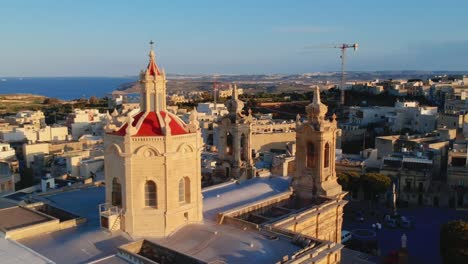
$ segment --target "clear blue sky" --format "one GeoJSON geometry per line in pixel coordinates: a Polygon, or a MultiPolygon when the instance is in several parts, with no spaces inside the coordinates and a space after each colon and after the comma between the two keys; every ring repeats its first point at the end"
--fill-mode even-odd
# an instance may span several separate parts
{"type": "Polygon", "coordinates": [[[324,46],[342,43],[359,43],[360,48],[356,53],[350,52],[348,58],[348,70],[468,70],[468,0],[438,0],[391,0],[330,1],[314,0],[296,1],[292,0],[208,1],[150,0],[146,1],[64,0],[1,0],[0,5],[0,76],[116,76],[135,75],[146,65],[149,39],[155,40],[158,63],[170,73],[296,73],[340,70],[339,51],[324,46]],[[308,45],[315,48],[305,50],[308,45]]]}

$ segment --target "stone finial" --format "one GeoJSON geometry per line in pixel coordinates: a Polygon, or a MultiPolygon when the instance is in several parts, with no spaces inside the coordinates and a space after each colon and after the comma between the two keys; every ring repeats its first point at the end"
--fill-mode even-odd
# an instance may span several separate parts
{"type": "Polygon", "coordinates": [[[165,122],[164,130],[164,134],[167,136],[171,135],[171,129],[170,125],[171,119],[169,116],[170,115],[166,113],[165,117],[164,118],[164,124],[165,122]]]}
{"type": "Polygon", "coordinates": [[[116,108],[115,107],[112,113],[112,115],[113,117],[117,117],[119,114],[116,108]]]}
{"type": "Polygon", "coordinates": [[[195,132],[199,130],[198,111],[197,113],[196,108],[194,108],[193,111],[191,111],[189,118],[189,122],[188,126],[189,132],[195,132]]]}
{"type": "Polygon", "coordinates": [[[135,135],[137,131],[135,127],[133,126],[134,118],[131,116],[130,112],[127,116],[126,121],[127,125],[126,132],[126,136],[130,136],[135,135]]]}
{"type": "Polygon", "coordinates": [[[114,123],[114,119],[110,114],[108,110],[106,113],[106,114],[104,130],[107,132],[113,132],[117,128],[115,124],[114,123]]]}
{"type": "Polygon", "coordinates": [[[327,106],[321,102],[320,97],[320,91],[318,86],[317,86],[315,87],[314,88],[313,99],[311,103],[310,104],[306,106],[306,110],[309,122],[312,123],[319,124],[323,121],[328,110],[327,106]]]}
{"type": "Polygon", "coordinates": [[[237,86],[236,84],[232,85],[231,84],[232,90],[232,95],[230,99],[226,103],[226,105],[231,115],[232,114],[241,114],[245,103],[238,99],[238,95],[237,86]]]}
{"type": "Polygon", "coordinates": [[[252,110],[250,107],[248,110],[248,115],[251,116],[252,116],[252,110]]]}

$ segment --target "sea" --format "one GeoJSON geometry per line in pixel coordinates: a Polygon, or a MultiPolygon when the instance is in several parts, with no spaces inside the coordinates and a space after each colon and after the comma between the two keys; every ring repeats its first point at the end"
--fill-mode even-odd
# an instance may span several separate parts
{"type": "Polygon", "coordinates": [[[90,97],[95,96],[100,98],[105,96],[125,84],[131,83],[137,80],[136,76],[132,77],[40,77],[0,77],[0,94],[19,94],[17,93],[42,95],[48,97],[56,98],[64,100],[70,100],[90,97]]]}

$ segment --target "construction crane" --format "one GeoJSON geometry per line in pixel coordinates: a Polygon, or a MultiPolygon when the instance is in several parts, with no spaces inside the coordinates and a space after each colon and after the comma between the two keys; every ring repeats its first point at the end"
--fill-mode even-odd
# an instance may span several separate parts
{"type": "Polygon", "coordinates": [[[340,105],[344,105],[345,101],[345,87],[346,79],[345,75],[346,75],[345,69],[346,55],[346,50],[350,48],[353,48],[355,52],[358,48],[358,43],[353,43],[355,44],[342,44],[338,46],[334,46],[333,48],[339,48],[341,51],[341,57],[340,55],[341,61],[341,72],[340,99],[340,105]]]}
{"type": "Polygon", "coordinates": [[[337,48],[341,50],[341,57],[340,55],[341,61],[341,76],[340,91],[341,89],[340,96],[340,104],[344,106],[344,98],[345,100],[344,92],[346,80],[345,64],[346,60],[346,50],[350,48],[353,48],[355,52],[358,48],[358,43],[353,43],[355,44],[350,44],[332,45],[328,45],[308,46],[304,48],[308,49],[327,48],[337,48]]]}
{"type": "Polygon", "coordinates": [[[214,105],[216,109],[217,101],[217,88],[218,90],[217,84],[218,84],[216,80],[215,78],[213,81],[213,91],[214,105]]]}

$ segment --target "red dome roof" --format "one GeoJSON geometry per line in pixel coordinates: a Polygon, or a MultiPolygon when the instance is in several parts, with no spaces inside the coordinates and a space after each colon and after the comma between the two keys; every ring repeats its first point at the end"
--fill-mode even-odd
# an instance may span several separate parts
{"type": "Polygon", "coordinates": [[[147,67],[147,73],[148,71],[149,75],[154,76],[159,75],[157,76],[161,75],[161,74],[157,65],[153,59],[151,59],[147,67]]]}
{"type": "MultiPolygon", "coordinates": [[[[132,126],[136,126],[144,115],[145,117],[137,131],[133,136],[135,137],[152,136],[163,136],[162,128],[158,117],[156,112],[149,112],[145,116],[145,112],[141,112],[136,115],[133,118],[132,126]]],[[[170,119],[169,125],[171,130],[171,135],[175,135],[188,134],[189,132],[184,128],[185,124],[179,118],[172,114],[168,113],[164,111],[159,111],[163,121],[167,114],[170,119]]],[[[128,124],[126,123],[118,130],[114,132],[108,133],[114,135],[125,136],[128,124]]]]}

